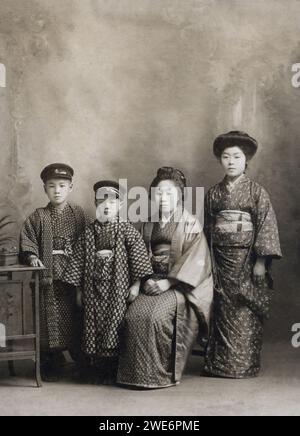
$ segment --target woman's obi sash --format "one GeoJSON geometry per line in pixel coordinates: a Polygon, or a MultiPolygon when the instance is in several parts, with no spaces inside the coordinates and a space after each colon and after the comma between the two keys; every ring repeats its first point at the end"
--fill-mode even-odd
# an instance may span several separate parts
{"type": "Polygon", "coordinates": [[[227,210],[219,212],[216,216],[215,225],[213,231],[213,241],[214,245],[221,246],[250,247],[253,239],[253,235],[254,227],[250,213],[236,210],[227,210]]]}
{"type": "Polygon", "coordinates": [[[171,246],[168,244],[158,244],[155,248],[154,252],[152,255],[151,259],[152,265],[155,275],[156,276],[160,279],[164,279],[168,277],[169,270],[170,254],[170,250],[171,246]]]}

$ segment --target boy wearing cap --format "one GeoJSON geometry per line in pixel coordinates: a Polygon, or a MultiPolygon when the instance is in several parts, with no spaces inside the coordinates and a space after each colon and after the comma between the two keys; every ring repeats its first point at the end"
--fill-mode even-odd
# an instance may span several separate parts
{"type": "Polygon", "coordinates": [[[121,336],[121,328],[127,308],[128,303],[132,302],[139,294],[141,280],[148,278],[153,272],[145,244],[139,232],[129,222],[121,221],[119,214],[120,210],[123,205],[124,193],[118,183],[110,181],[101,181],[94,186],[96,211],[96,221],[86,228],[85,233],[81,235],[76,245],[64,278],[66,282],[83,289],[82,297],[84,310],[83,351],[92,366],[86,370],[93,382],[108,384],[113,383],[116,377],[121,336]]]}
{"type": "Polygon", "coordinates": [[[83,231],[87,223],[87,218],[82,208],[68,203],[68,198],[73,188],[72,180],[74,175],[73,169],[66,164],[53,164],[48,166],[42,171],[41,176],[49,203],[46,207],[37,209],[25,222],[21,232],[21,257],[24,262],[32,266],[44,265],[47,269],[42,273],[41,282],[41,370],[43,381],[55,381],[59,378],[62,360],[62,351],[69,350],[74,357],[79,350],[78,335],[78,317],[76,307],[76,290],[62,282],[64,273],[75,242],[83,231]]]}

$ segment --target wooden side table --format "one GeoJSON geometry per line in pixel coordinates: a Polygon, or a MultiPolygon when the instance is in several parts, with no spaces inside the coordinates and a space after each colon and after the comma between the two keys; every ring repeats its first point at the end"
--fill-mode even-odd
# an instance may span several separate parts
{"type": "Polygon", "coordinates": [[[14,375],[14,367],[13,362],[23,360],[33,360],[35,363],[35,374],[36,382],[38,387],[42,386],[40,371],[40,309],[39,305],[40,299],[39,278],[40,272],[45,268],[37,268],[21,265],[17,265],[9,267],[0,267],[0,320],[1,328],[0,333],[1,337],[0,346],[0,361],[8,361],[9,365],[10,375],[14,375]],[[27,318],[25,287],[26,279],[24,279],[24,273],[32,273],[32,278],[34,302],[32,311],[33,321],[32,319],[33,331],[29,333],[27,318]],[[27,344],[27,342],[32,345],[23,349],[17,344],[27,344]]]}

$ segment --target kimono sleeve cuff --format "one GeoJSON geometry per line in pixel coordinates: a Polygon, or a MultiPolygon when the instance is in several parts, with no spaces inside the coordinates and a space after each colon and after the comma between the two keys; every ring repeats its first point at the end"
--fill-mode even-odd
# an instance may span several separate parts
{"type": "Polygon", "coordinates": [[[260,248],[255,248],[254,251],[257,257],[262,257],[274,259],[278,259],[278,260],[282,258],[282,254],[281,251],[275,252],[268,252],[267,250],[259,249],[260,248]]]}
{"type": "Polygon", "coordinates": [[[149,271],[145,271],[139,274],[134,274],[136,275],[132,276],[132,280],[131,278],[132,283],[136,283],[138,281],[145,282],[153,276],[153,274],[154,274],[152,269],[147,270],[149,271]]]}
{"type": "Polygon", "coordinates": [[[31,257],[39,257],[37,252],[32,250],[31,250],[27,249],[29,250],[23,251],[20,253],[20,257],[21,261],[27,264],[29,264],[31,259],[31,257]]]}
{"type": "Polygon", "coordinates": [[[83,287],[83,283],[79,280],[75,280],[69,279],[65,277],[63,277],[62,280],[62,282],[73,286],[76,287],[83,287]]]}
{"type": "Polygon", "coordinates": [[[181,278],[181,277],[180,273],[172,272],[172,270],[168,276],[168,279],[177,281],[177,282],[181,284],[189,287],[193,289],[197,287],[198,283],[196,280],[191,279],[187,281],[186,278],[187,277],[181,278]]]}
{"type": "Polygon", "coordinates": [[[27,245],[23,244],[21,246],[21,252],[23,255],[27,255],[29,253],[35,255],[39,257],[39,252],[38,248],[34,245],[26,244],[27,245]]]}

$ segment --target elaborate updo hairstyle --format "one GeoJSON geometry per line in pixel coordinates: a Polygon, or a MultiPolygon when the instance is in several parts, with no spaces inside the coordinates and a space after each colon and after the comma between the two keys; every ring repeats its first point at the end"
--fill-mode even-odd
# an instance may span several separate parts
{"type": "Polygon", "coordinates": [[[231,132],[218,136],[214,142],[213,149],[215,156],[220,160],[223,153],[227,148],[234,147],[239,147],[243,151],[246,156],[248,162],[253,158],[256,153],[258,149],[258,144],[256,140],[248,135],[247,133],[239,131],[231,131],[231,132]]]}
{"type": "Polygon", "coordinates": [[[157,175],[155,178],[152,182],[150,188],[150,197],[151,195],[152,188],[157,188],[160,182],[164,181],[169,180],[173,181],[177,187],[181,190],[182,194],[182,199],[184,199],[184,189],[186,188],[187,184],[186,178],[182,171],[178,169],[171,167],[163,167],[159,169],[158,168],[157,175]]]}

